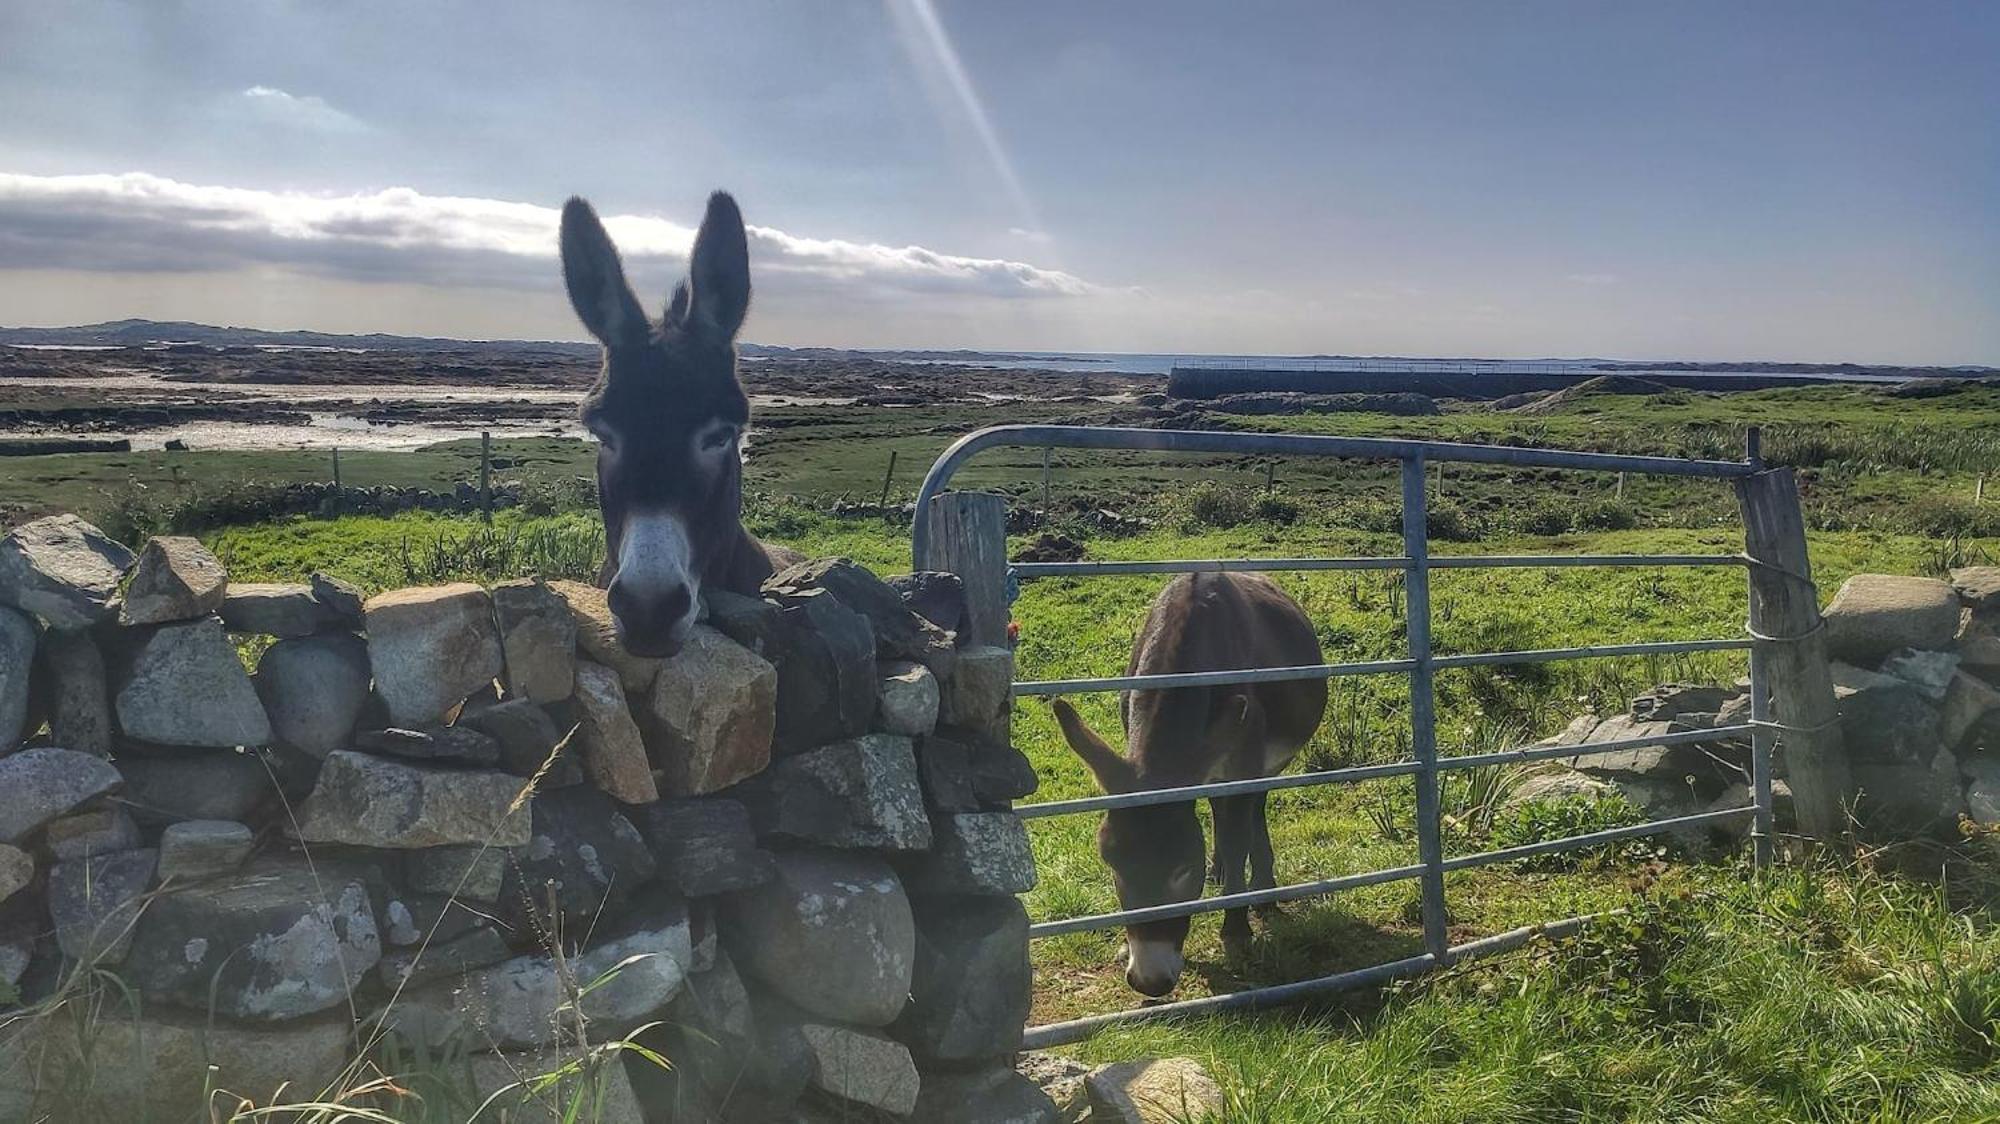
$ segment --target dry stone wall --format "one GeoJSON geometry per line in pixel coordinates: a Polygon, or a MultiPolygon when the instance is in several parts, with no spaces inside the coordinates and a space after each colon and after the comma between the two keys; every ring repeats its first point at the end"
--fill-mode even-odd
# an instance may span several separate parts
{"type": "Polygon", "coordinates": [[[301,584],[239,583],[194,539],[158,538],[135,555],[81,520],[63,515],[22,526],[0,540],[0,980],[19,1017],[0,1030],[0,1118],[167,1119],[198,1109],[205,1065],[217,1066],[212,1086],[258,1103],[312,1098],[419,1057],[454,1059],[458,1073],[403,1082],[470,1115],[484,1094],[630,1035],[675,1063],[666,1071],[627,1052],[591,1069],[605,1121],[1054,1120],[1047,1097],[1011,1069],[1029,1006],[1027,918],[1016,897],[1036,882],[1027,836],[1010,803],[1035,789],[1036,773],[1008,741],[1013,653],[957,643],[962,601],[949,574],[884,581],[846,559],[804,563],[775,576],[757,597],[715,593],[686,648],[670,660],[637,657],[619,648],[601,590],[538,580],[361,593],[323,574],[301,584]],[[114,978],[129,1004],[90,1003],[91,981],[114,978]]]}

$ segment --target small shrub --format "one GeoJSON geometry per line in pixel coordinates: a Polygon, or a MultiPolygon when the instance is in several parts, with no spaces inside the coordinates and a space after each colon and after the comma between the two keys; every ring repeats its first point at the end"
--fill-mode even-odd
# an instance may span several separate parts
{"type": "Polygon", "coordinates": [[[1602,499],[1584,503],[1574,510],[1574,524],[1578,530],[1597,531],[1633,530],[1638,524],[1638,518],[1634,509],[1622,501],[1615,499],[1602,499]]]}
{"type": "Polygon", "coordinates": [[[1575,527],[1575,511],[1569,502],[1544,499],[1537,502],[1522,513],[1519,520],[1520,530],[1525,534],[1547,537],[1562,535],[1570,532],[1575,527]]]}
{"type": "Polygon", "coordinates": [[[1484,528],[1474,514],[1455,500],[1433,497],[1427,506],[1427,534],[1433,540],[1460,542],[1474,541],[1484,537],[1484,528]]]}
{"type": "Polygon", "coordinates": [[[1302,513],[1301,505],[1291,498],[1274,493],[1270,493],[1259,498],[1253,506],[1253,517],[1258,521],[1287,527],[1297,522],[1302,513]]]}
{"type": "Polygon", "coordinates": [[[1166,496],[1163,502],[1171,521],[1187,532],[1201,528],[1227,529],[1242,525],[1254,518],[1256,502],[1249,491],[1217,481],[1200,481],[1183,491],[1166,496]]]}

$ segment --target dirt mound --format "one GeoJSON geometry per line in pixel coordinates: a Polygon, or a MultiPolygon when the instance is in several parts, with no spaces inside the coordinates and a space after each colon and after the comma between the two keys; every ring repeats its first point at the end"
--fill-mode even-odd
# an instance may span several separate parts
{"type": "Polygon", "coordinates": [[[1527,404],[1514,408],[1511,412],[1523,415],[1537,415],[1561,412],[1568,405],[1591,396],[1602,395],[1653,395],[1671,392],[1673,388],[1651,381],[1626,375],[1602,375],[1549,394],[1527,404]]]}

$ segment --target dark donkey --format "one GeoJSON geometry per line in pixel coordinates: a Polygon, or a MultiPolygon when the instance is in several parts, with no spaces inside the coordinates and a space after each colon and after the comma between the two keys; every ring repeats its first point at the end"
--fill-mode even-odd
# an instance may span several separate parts
{"type": "MultiPolygon", "coordinates": [[[[1328,691],[1322,679],[1130,691],[1120,705],[1130,754],[1122,756],[1088,727],[1068,701],[1057,699],[1053,706],[1067,740],[1106,792],[1116,794],[1274,775],[1286,768],[1321,723],[1328,691]]],[[[1154,603],[1133,648],[1127,675],[1154,675],[1318,664],[1323,661],[1314,628],[1298,605],[1265,576],[1255,574],[1186,574],[1171,581],[1154,603]]],[[[1202,894],[1206,854],[1194,801],[1108,810],[1098,832],[1099,853],[1112,871],[1122,909],[1133,909],[1194,900],[1202,894]]],[[[1215,831],[1212,870],[1225,893],[1276,886],[1263,793],[1210,799],[1215,831]]],[[[1128,983],[1147,996],[1163,996],[1181,976],[1188,917],[1127,926],[1128,983]]],[[[1227,910],[1221,934],[1231,955],[1247,951],[1251,935],[1247,908],[1227,910]]]]}
{"type": "Polygon", "coordinates": [[[600,441],[597,468],[599,499],[607,536],[606,563],[600,576],[622,645],[638,656],[669,656],[679,651],[696,619],[704,587],[754,594],[775,569],[797,559],[790,551],[761,544],[741,527],[741,435],[748,418],[748,399],[737,379],[735,338],[749,307],[750,283],[747,239],[738,206],[727,193],[712,194],[690,257],[688,277],[675,288],[661,321],[650,321],[627,282],[617,252],[591,206],[579,197],[568,201],[561,220],[561,253],[566,287],[579,318],[604,347],[603,373],[582,407],[582,421],[600,441]]]}

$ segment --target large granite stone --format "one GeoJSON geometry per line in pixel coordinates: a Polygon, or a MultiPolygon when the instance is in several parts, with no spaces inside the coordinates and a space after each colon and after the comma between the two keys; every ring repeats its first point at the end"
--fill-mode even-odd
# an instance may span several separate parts
{"type": "Polygon", "coordinates": [[[196,538],[177,536],[150,538],[140,553],[130,582],[124,592],[118,619],[126,626],[170,623],[207,617],[219,608],[223,600],[228,576],[220,562],[196,538]]]}
{"type": "Polygon", "coordinates": [[[462,724],[414,730],[391,727],[357,733],[353,739],[353,748],[375,755],[392,757],[423,764],[492,768],[500,763],[500,747],[495,740],[478,730],[462,724]]]}
{"type": "Polygon", "coordinates": [[[1858,664],[1870,664],[1898,648],[1933,650],[1948,648],[1959,624],[1960,606],[1951,584],[1942,580],[1894,575],[1860,574],[1847,579],[1823,613],[1830,657],[1858,664]]]}
{"type": "Polygon", "coordinates": [[[639,831],[613,800],[586,786],[539,794],[533,798],[531,832],[523,844],[512,847],[496,912],[517,944],[533,944],[541,932],[585,933],[599,917],[617,916],[653,879],[658,866],[639,831]]]}
{"type": "Polygon", "coordinates": [[[330,609],[315,596],[312,586],[302,583],[230,583],[218,611],[226,628],[235,633],[278,636],[284,638],[308,636],[324,629],[353,624],[330,609]]]}
{"type": "Polygon", "coordinates": [[[474,692],[491,683],[503,670],[502,650],[489,595],[476,584],[458,583],[449,585],[391,591],[368,599],[365,608],[368,652],[378,694],[395,725],[422,726],[436,723],[474,692]]]}
{"type": "Polygon", "coordinates": [[[576,628],[576,646],[580,654],[617,672],[628,696],[641,697],[650,686],[664,660],[638,656],[627,652],[617,638],[615,620],[609,609],[606,592],[586,584],[572,581],[551,581],[548,586],[568,607],[576,628]]]}
{"type": "MultiPolygon", "coordinates": [[[[115,728],[106,663],[98,643],[88,631],[50,632],[43,637],[38,654],[41,694],[52,743],[78,751],[109,757],[115,745],[115,728]]],[[[0,717],[0,728],[4,728],[4,717],[0,717]]],[[[0,669],[0,680],[7,674],[0,669]]]]}
{"type": "Polygon", "coordinates": [[[879,858],[825,851],[802,851],[778,855],[776,876],[764,885],[727,896],[721,916],[725,938],[740,971],[766,985],[784,999],[821,1018],[867,1026],[885,1026],[899,1014],[910,991],[915,955],[915,931],[909,901],[893,871],[879,858]]]}
{"type": "Polygon", "coordinates": [[[116,790],[124,782],[119,771],[100,757],[59,748],[37,746],[0,758],[0,842],[17,844],[47,823],[94,799],[116,790]]]}
{"type": "Polygon", "coordinates": [[[883,732],[913,737],[923,737],[935,731],[940,705],[940,690],[935,676],[924,666],[913,661],[892,661],[879,665],[878,697],[876,727],[883,732]]]}
{"type": "Polygon", "coordinates": [[[161,745],[219,748],[266,745],[272,740],[272,729],[260,699],[222,625],[212,617],[184,623],[158,626],[139,643],[122,674],[116,678],[115,709],[119,726],[126,736],[161,745]]]}
{"type": "Polygon", "coordinates": [[[521,777],[537,777],[537,791],[546,791],[583,782],[575,739],[564,745],[565,731],[546,709],[527,699],[518,697],[466,708],[457,725],[480,731],[493,739],[499,747],[499,765],[503,770],[521,777]]]}
{"type": "Polygon", "coordinates": [[[639,826],[656,859],[663,882],[688,897],[704,897],[758,885],[771,878],[774,868],[772,855],[758,847],[748,811],[737,801],[719,798],[667,800],[641,810],[639,826]]]}
{"type": "Polygon", "coordinates": [[[775,744],[780,753],[790,753],[867,731],[874,715],[878,683],[875,657],[876,643],[867,617],[845,606],[824,589],[772,594],[781,608],[781,620],[786,630],[782,654],[777,663],[777,706],[775,744]]]}
{"type": "Polygon", "coordinates": [[[743,796],[760,834],[787,840],[842,847],[910,851],[927,849],[932,839],[910,739],[884,734],[871,734],[780,760],[757,782],[744,786],[743,796]]]}
{"type": "Polygon", "coordinates": [[[662,793],[671,796],[691,796],[714,792],[761,772],[770,761],[779,679],[773,665],[705,625],[695,625],[681,651],[662,663],[637,715],[648,753],[660,765],[662,793]]]}
{"type": "Polygon", "coordinates": [[[333,633],[281,640],[272,645],[259,660],[253,683],[279,743],[319,759],[347,745],[368,703],[371,672],[365,642],[351,634],[333,633]]]}
{"type": "Polygon", "coordinates": [[[955,633],[959,630],[965,611],[965,596],[962,580],[955,574],[939,571],[919,571],[887,578],[886,583],[896,591],[911,610],[946,632],[955,633]]]}
{"type": "Polygon", "coordinates": [[[74,962],[111,966],[126,958],[141,911],[143,894],[153,885],[159,853],[151,849],[134,849],[56,863],[49,872],[48,906],[59,948],[74,962]]]}
{"type": "Polygon", "coordinates": [[[273,764],[257,753],[223,750],[193,752],[157,753],[124,752],[117,764],[126,781],[125,801],[134,815],[150,825],[189,820],[229,820],[246,823],[255,820],[278,793],[273,764]]]}
{"type": "Polygon", "coordinates": [[[313,596],[329,613],[340,619],[342,627],[361,628],[365,610],[365,597],[358,586],[322,571],[315,571],[309,575],[309,587],[313,596]]]}
{"type": "Polygon", "coordinates": [[[785,569],[764,583],[766,593],[787,594],[822,588],[838,599],[842,604],[868,618],[876,640],[878,656],[885,659],[906,659],[926,663],[941,679],[950,677],[954,656],[952,638],[945,631],[910,609],[901,594],[866,568],[845,557],[805,561],[785,569]]]}
{"type": "Polygon", "coordinates": [[[0,539],[0,601],[46,621],[53,629],[69,630],[87,627],[106,617],[118,584],[135,559],[130,551],[81,518],[68,514],[45,517],[20,525],[0,539]]]}
{"type": "Polygon", "coordinates": [[[1854,763],[1924,764],[1942,743],[1941,720],[1938,708],[1908,681],[1835,662],[1832,669],[1836,701],[1847,754],[1854,763]]]}
{"type": "Polygon", "coordinates": [[[509,1049],[549,1047],[573,1031],[580,1014],[593,1040],[608,1040],[657,1018],[682,989],[694,959],[686,911],[681,902],[661,896],[642,913],[610,931],[588,950],[568,956],[561,967],[547,955],[524,955],[447,982],[406,991],[383,1015],[386,1027],[434,1045],[464,1037],[509,1049]],[[571,988],[587,989],[572,1006],[571,988]]]}
{"type": "Polygon", "coordinates": [[[143,913],[122,970],[126,980],[151,1001],[248,1021],[282,1022],[347,1004],[353,989],[380,958],[381,939],[364,875],[323,859],[312,863],[302,857],[268,856],[233,874],[154,897],[143,913]]]}
{"type": "Polygon", "coordinates": [[[426,768],[348,751],[337,751],[327,756],[312,793],[298,810],[296,835],[308,843],[340,843],[372,847],[415,848],[457,844],[521,845],[529,842],[529,814],[525,803],[515,806],[523,784],[519,778],[495,771],[426,768]]]}
{"type": "Polygon", "coordinates": [[[616,672],[587,660],[574,662],[572,673],[577,714],[580,720],[578,738],[585,775],[603,791],[626,804],[646,804],[660,799],[646,747],[616,672]]]}
{"type": "Polygon", "coordinates": [[[568,699],[574,684],[577,637],[577,626],[566,601],[538,579],[521,579],[497,584],[491,592],[503,650],[508,694],[546,704],[568,699]]]}
{"type": "Polygon", "coordinates": [[[26,724],[29,715],[31,674],[37,648],[38,630],[34,621],[25,614],[0,606],[0,752],[11,751],[27,734],[26,724]]]}
{"type": "Polygon", "coordinates": [[[883,1035],[843,1025],[809,1022],[798,1027],[805,1041],[812,1066],[809,1083],[812,1088],[839,1101],[897,1116],[909,1114],[915,1108],[921,1080],[907,1048],[883,1035]]]}
{"type": "Polygon", "coordinates": [[[915,911],[917,941],[910,1001],[892,1031],[923,1063],[953,1065],[1018,1052],[1031,1001],[1028,918],[1022,905],[1012,897],[918,899],[915,911]]]}

